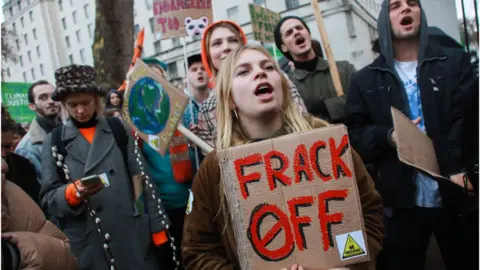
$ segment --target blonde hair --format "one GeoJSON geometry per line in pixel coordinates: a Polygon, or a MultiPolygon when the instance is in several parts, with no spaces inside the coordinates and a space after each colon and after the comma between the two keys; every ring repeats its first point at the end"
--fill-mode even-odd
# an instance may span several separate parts
{"type": "MultiPolygon", "coordinates": [[[[275,66],[276,71],[280,74],[283,98],[283,103],[281,113],[284,121],[283,126],[286,130],[288,134],[293,133],[311,130],[315,127],[323,126],[327,126],[328,122],[318,119],[314,119],[308,116],[303,116],[292,97],[288,81],[283,74],[277,63],[262,46],[254,45],[245,45],[230,54],[223,62],[219,72],[217,84],[217,105],[216,109],[217,119],[217,149],[223,149],[231,147],[250,143],[251,139],[246,136],[242,130],[238,119],[234,114],[230,106],[232,99],[232,81],[235,65],[243,52],[250,50],[254,50],[260,52],[269,58],[275,66]]],[[[221,180],[219,186],[220,206],[217,215],[222,212],[224,216],[226,225],[228,224],[229,218],[225,200],[225,193],[223,180],[221,180]]],[[[227,225],[224,226],[224,233],[227,225]]]]}
{"type": "Polygon", "coordinates": [[[245,46],[244,41],[240,32],[235,26],[227,22],[221,22],[213,26],[209,30],[206,34],[206,44],[205,49],[207,57],[209,67],[213,74],[213,77],[216,77],[219,71],[213,66],[213,62],[211,57],[210,54],[210,45],[211,41],[210,41],[212,33],[218,28],[226,28],[232,32],[236,37],[240,43],[244,44],[245,46]]]}
{"type": "Polygon", "coordinates": [[[239,121],[234,115],[230,105],[232,98],[232,78],[235,65],[242,53],[248,50],[255,50],[265,55],[271,60],[280,76],[282,85],[283,103],[281,112],[284,120],[284,127],[288,133],[292,133],[310,130],[312,127],[308,122],[301,114],[297,106],[294,102],[289,88],[289,84],[287,80],[280,70],[281,70],[276,62],[263,47],[256,45],[245,45],[229,55],[224,61],[220,70],[217,83],[217,149],[223,149],[239,145],[248,144],[250,140],[242,131],[239,121]]]}

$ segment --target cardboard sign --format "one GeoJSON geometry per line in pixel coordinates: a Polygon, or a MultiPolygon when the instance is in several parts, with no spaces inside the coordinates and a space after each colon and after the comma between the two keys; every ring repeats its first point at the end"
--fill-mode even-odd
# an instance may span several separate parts
{"type": "Polygon", "coordinates": [[[361,205],[354,173],[352,153],[346,128],[343,124],[294,134],[218,151],[221,172],[238,247],[238,254],[242,269],[278,269],[289,268],[294,264],[300,264],[306,269],[313,270],[328,269],[368,261],[369,257],[361,205]]]}
{"type": "Polygon", "coordinates": [[[396,136],[396,144],[399,160],[406,164],[416,168],[435,177],[446,178],[440,175],[440,170],[432,140],[415,125],[411,121],[410,119],[395,108],[391,106],[391,110],[396,136]]]}
{"type": "Polygon", "coordinates": [[[154,148],[162,155],[167,151],[169,144],[180,121],[189,100],[188,96],[184,92],[179,90],[174,87],[165,79],[157,73],[149,68],[144,62],[138,59],[135,64],[132,70],[127,76],[128,80],[127,87],[124,96],[125,101],[122,109],[126,120],[134,129],[138,133],[140,138],[154,148]]]}
{"type": "Polygon", "coordinates": [[[185,36],[200,36],[209,23],[213,21],[212,6],[212,0],[156,0],[153,5],[154,11],[154,27],[156,35],[158,39],[166,39],[185,36]]]}
{"type": "Polygon", "coordinates": [[[272,11],[259,5],[249,4],[249,10],[251,18],[252,28],[253,35],[254,39],[263,42],[274,42],[274,31],[275,27],[281,18],[280,14],[272,11]]]}

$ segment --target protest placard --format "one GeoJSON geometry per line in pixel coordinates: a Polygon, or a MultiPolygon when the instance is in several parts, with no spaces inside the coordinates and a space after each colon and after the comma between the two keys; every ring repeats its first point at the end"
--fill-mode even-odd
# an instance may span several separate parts
{"type": "Polygon", "coordinates": [[[218,151],[221,173],[236,238],[239,261],[243,270],[258,269],[277,269],[288,268],[294,264],[300,264],[306,269],[313,270],[328,269],[368,261],[369,257],[361,205],[354,173],[352,153],[346,128],[343,124],[305,132],[298,133],[218,151]]]}
{"type": "Polygon", "coordinates": [[[414,167],[435,177],[446,178],[440,174],[440,170],[432,140],[415,125],[411,121],[410,119],[395,108],[391,106],[391,110],[396,137],[396,144],[399,160],[406,164],[414,167]]]}
{"type": "Polygon", "coordinates": [[[29,109],[28,94],[28,88],[32,85],[27,83],[5,82],[1,82],[2,103],[7,106],[9,112],[13,120],[19,123],[30,123],[33,119],[35,117],[35,113],[29,109]]]}
{"type": "Polygon", "coordinates": [[[253,4],[249,4],[249,9],[251,20],[252,26],[252,30],[254,39],[263,42],[274,42],[274,30],[276,25],[279,21],[281,19],[281,15],[266,8],[258,5],[253,4]]]}
{"type": "Polygon", "coordinates": [[[178,125],[181,121],[185,108],[189,100],[187,95],[174,87],[163,77],[159,75],[148,67],[144,62],[138,59],[133,69],[128,75],[127,89],[124,95],[125,100],[122,110],[126,120],[138,133],[140,138],[146,142],[155,149],[162,155],[164,155],[178,125]]]}
{"type": "Polygon", "coordinates": [[[200,37],[207,25],[213,21],[212,6],[212,0],[156,0],[153,5],[154,13],[154,27],[156,35],[158,39],[168,39],[176,37],[188,36],[200,36],[200,37]]]}

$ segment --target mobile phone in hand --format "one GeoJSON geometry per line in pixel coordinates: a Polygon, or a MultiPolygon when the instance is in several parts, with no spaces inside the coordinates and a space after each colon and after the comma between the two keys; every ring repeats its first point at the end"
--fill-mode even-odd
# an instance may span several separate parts
{"type": "Polygon", "coordinates": [[[103,185],[102,181],[99,175],[92,175],[80,179],[80,180],[83,185],[87,185],[87,186],[91,185],[95,185],[102,184],[103,185]]]}

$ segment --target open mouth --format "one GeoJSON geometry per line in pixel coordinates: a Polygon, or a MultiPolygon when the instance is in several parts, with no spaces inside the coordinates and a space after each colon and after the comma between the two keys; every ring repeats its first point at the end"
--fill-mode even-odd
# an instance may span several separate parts
{"type": "Polygon", "coordinates": [[[295,40],[295,44],[298,45],[303,45],[305,42],[305,38],[301,36],[295,40]]]}
{"type": "Polygon", "coordinates": [[[203,82],[204,80],[204,78],[202,77],[200,77],[196,79],[200,82],[203,82]]]}
{"type": "Polygon", "coordinates": [[[408,17],[404,17],[401,21],[400,24],[403,26],[410,26],[413,22],[413,18],[409,16],[406,16],[408,17]]]}
{"type": "Polygon", "coordinates": [[[255,90],[254,94],[257,96],[260,96],[270,94],[273,92],[273,87],[270,83],[266,82],[267,83],[263,83],[259,84],[255,90]]]}

